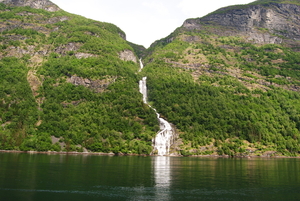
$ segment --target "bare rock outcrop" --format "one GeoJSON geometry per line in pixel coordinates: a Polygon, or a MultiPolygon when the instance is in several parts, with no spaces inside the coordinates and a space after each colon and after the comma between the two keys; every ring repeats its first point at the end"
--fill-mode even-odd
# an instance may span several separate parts
{"type": "Polygon", "coordinates": [[[80,48],[81,44],[79,43],[69,43],[67,44],[61,45],[55,49],[55,52],[60,54],[64,54],[63,55],[70,51],[76,51],[80,48]]]}
{"type": "Polygon", "coordinates": [[[189,19],[184,22],[183,27],[190,30],[200,30],[207,25],[218,26],[223,26],[224,30],[221,33],[219,28],[216,29],[218,35],[244,35],[248,37],[248,39],[258,43],[281,43],[283,38],[300,41],[300,5],[289,4],[269,3],[271,4],[259,5],[249,5],[246,9],[245,7],[241,8],[229,7],[223,8],[213,13],[202,18],[193,19],[189,19]]]}
{"type": "Polygon", "coordinates": [[[125,40],[126,40],[126,36],[125,33],[119,32],[120,37],[124,39],[125,40]]]}
{"type": "Polygon", "coordinates": [[[69,52],[75,52],[74,55],[75,57],[79,59],[93,57],[97,57],[97,55],[91,54],[89,53],[77,52],[81,46],[83,44],[77,43],[67,43],[69,44],[62,45],[56,48],[55,51],[57,53],[62,55],[66,55],[69,52]]]}
{"type": "Polygon", "coordinates": [[[75,52],[75,56],[78,60],[79,59],[85,58],[83,59],[91,57],[95,57],[98,56],[93,54],[87,53],[77,52],[76,54],[75,52]]]}
{"type": "Polygon", "coordinates": [[[136,63],[137,63],[137,59],[134,53],[130,50],[125,50],[119,53],[119,58],[125,61],[132,61],[136,63]]]}
{"type": "Polygon", "coordinates": [[[56,5],[50,1],[48,0],[0,0],[0,3],[3,3],[10,6],[28,6],[37,9],[43,9],[48,11],[53,12],[60,10],[60,8],[56,5]]]}
{"type": "Polygon", "coordinates": [[[45,21],[45,23],[52,24],[54,24],[58,22],[62,22],[70,19],[66,16],[59,16],[61,17],[56,17],[50,18],[45,21]]]}
{"type": "Polygon", "coordinates": [[[103,92],[111,83],[115,82],[116,77],[112,77],[100,80],[93,80],[86,78],[79,77],[74,75],[74,76],[67,78],[67,82],[71,83],[75,85],[81,85],[91,89],[97,93],[103,92]]]}

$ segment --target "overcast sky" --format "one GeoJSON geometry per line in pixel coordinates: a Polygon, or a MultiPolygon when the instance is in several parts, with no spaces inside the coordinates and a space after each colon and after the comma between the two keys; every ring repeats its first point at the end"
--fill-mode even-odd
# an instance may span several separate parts
{"type": "Polygon", "coordinates": [[[99,21],[113,23],[123,30],[126,34],[127,40],[136,44],[143,45],[147,48],[155,41],[167,36],[183,23],[185,19],[201,17],[222,7],[239,4],[245,4],[255,1],[253,0],[83,0],[50,0],[64,10],[71,13],[81,15],[85,17],[99,21]]]}

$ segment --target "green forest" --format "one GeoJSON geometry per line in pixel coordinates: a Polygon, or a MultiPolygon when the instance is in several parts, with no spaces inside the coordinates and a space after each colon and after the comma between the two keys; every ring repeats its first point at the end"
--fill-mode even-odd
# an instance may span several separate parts
{"type": "MultiPolygon", "coordinates": [[[[201,29],[192,30],[181,26],[165,38],[154,42],[149,49],[127,41],[125,33],[115,25],[96,21],[62,11],[50,12],[44,10],[27,7],[10,7],[0,2],[0,21],[1,25],[0,50],[0,150],[71,152],[92,152],[122,154],[150,154],[153,148],[152,141],[159,129],[159,124],[154,110],[143,103],[138,84],[142,77],[147,76],[148,102],[165,119],[174,125],[179,136],[175,148],[176,154],[187,156],[193,155],[264,156],[299,156],[300,150],[300,50],[298,40],[291,45],[290,40],[284,36],[284,31],[273,33],[268,28],[254,27],[258,34],[268,34],[288,42],[279,44],[255,43],[240,34],[217,34],[228,29],[212,23],[201,23],[201,29]],[[136,57],[136,61],[124,59],[120,56],[123,51],[129,51],[136,57]],[[141,56],[145,66],[140,73],[138,60],[141,56]]],[[[254,1],[251,5],[278,3],[278,1],[254,1]]],[[[226,13],[233,9],[246,9],[248,5],[244,5],[221,10],[226,13]]],[[[298,6],[299,1],[288,1],[298,6]]]]}
{"type": "Polygon", "coordinates": [[[84,148],[94,152],[115,153],[149,154],[152,150],[151,140],[157,131],[157,123],[155,113],[147,107],[143,107],[142,98],[137,85],[138,77],[136,73],[140,66],[132,61],[124,61],[120,59],[118,53],[124,50],[134,50],[120,35],[126,35],[115,25],[95,21],[61,11],[52,13],[42,10],[33,9],[29,7],[9,7],[1,4],[1,22],[12,23],[1,33],[1,54],[2,58],[0,62],[1,71],[0,96],[0,123],[0,149],[4,150],[41,151],[77,151],[82,152],[84,148]],[[107,84],[100,93],[91,88],[80,85],[77,86],[67,81],[72,75],[85,79],[101,81],[107,84]],[[34,73],[40,84],[38,90],[32,91],[29,81],[29,73],[34,73]],[[77,52],[93,55],[87,58],[76,58],[77,52]],[[20,55],[9,51],[16,48],[24,50],[25,54],[20,55]],[[25,21],[31,27],[21,26],[11,26],[25,21]],[[65,47],[69,44],[76,44],[76,48],[69,50],[65,47]],[[60,139],[55,144],[50,137],[60,139]],[[34,46],[33,52],[27,49],[34,46]],[[50,53],[45,55],[41,53],[46,51],[50,53]],[[64,147],[60,147],[60,143],[65,143],[64,147]],[[53,23],[42,23],[49,20],[53,23]],[[10,40],[15,37],[19,40],[10,40]],[[62,18],[67,20],[61,22],[62,18]]]}
{"type": "Polygon", "coordinates": [[[262,45],[250,43],[241,37],[231,36],[220,36],[207,32],[193,32],[182,29],[174,32],[167,38],[156,42],[156,46],[150,48],[151,54],[145,59],[147,64],[143,73],[148,77],[149,98],[154,107],[180,130],[183,141],[182,154],[187,155],[201,155],[211,154],[216,152],[221,155],[242,156],[254,150],[259,155],[268,151],[278,152],[288,156],[295,156],[299,154],[300,127],[299,80],[300,53],[289,47],[276,44],[266,44],[262,45]],[[198,41],[186,42],[188,37],[197,37],[198,41]],[[170,37],[174,38],[172,42],[166,44],[165,41],[170,37]]]}

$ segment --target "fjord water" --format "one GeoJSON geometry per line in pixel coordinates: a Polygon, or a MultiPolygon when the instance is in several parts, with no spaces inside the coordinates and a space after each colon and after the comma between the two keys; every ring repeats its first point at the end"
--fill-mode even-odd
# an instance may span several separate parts
{"type": "Polygon", "coordinates": [[[300,159],[292,158],[253,158],[249,159],[235,158],[208,158],[174,157],[154,156],[156,157],[126,156],[73,155],[53,155],[14,153],[0,153],[0,199],[9,201],[20,200],[24,201],[86,200],[300,200],[300,159]]]}

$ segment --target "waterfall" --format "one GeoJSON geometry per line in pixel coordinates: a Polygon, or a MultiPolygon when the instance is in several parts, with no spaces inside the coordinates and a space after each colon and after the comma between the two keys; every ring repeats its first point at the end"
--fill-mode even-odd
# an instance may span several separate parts
{"type": "Polygon", "coordinates": [[[147,77],[143,77],[142,80],[139,81],[139,90],[142,95],[143,95],[143,101],[146,105],[147,103],[147,92],[146,81],[147,77]]]}
{"type": "Polygon", "coordinates": [[[143,65],[141,57],[139,60],[140,66],[139,73],[143,68],[144,66],[143,65]]]}
{"type": "Polygon", "coordinates": [[[153,141],[154,145],[154,151],[157,150],[159,156],[160,155],[168,155],[170,149],[171,143],[173,140],[173,129],[169,122],[168,122],[162,118],[158,117],[161,116],[157,113],[155,114],[157,114],[160,125],[160,130],[153,141]]]}
{"type": "MultiPolygon", "coordinates": [[[[151,106],[147,103],[147,88],[146,83],[147,77],[143,77],[139,82],[139,90],[140,92],[143,96],[143,102],[146,104],[155,111],[158,120],[160,125],[160,130],[152,141],[154,146],[154,148],[153,152],[157,151],[158,155],[168,155],[169,153],[170,147],[172,144],[175,132],[174,131],[170,123],[165,120],[166,119],[160,118],[160,114],[156,111],[156,109],[151,106]]],[[[141,67],[142,70],[142,63],[140,59],[141,67]]]]}

